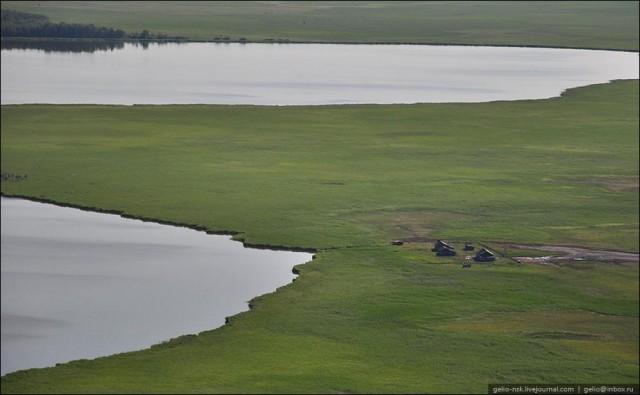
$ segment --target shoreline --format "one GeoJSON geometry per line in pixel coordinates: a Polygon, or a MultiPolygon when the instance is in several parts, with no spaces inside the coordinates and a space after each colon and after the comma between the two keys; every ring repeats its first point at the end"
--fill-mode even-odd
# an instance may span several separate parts
{"type": "MultiPolygon", "coordinates": [[[[596,82],[574,87],[567,88],[561,91],[558,95],[554,96],[539,98],[527,98],[511,100],[493,100],[474,102],[426,102],[404,103],[340,103],[318,104],[287,104],[283,105],[271,104],[228,104],[206,103],[183,103],[145,104],[141,103],[133,104],[76,103],[12,103],[4,104],[0,103],[1,107],[42,106],[75,107],[180,107],[198,106],[217,107],[252,107],[275,108],[310,108],[347,107],[370,106],[417,106],[438,105],[461,104],[469,105],[505,102],[510,102],[514,103],[519,102],[551,100],[561,98],[568,94],[570,91],[598,85],[612,84],[618,81],[636,81],[640,78],[628,78],[626,79],[613,79],[603,82],[596,82]]],[[[231,234],[234,235],[242,232],[236,232],[231,234]]],[[[148,220],[152,222],[156,220],[152,219],[148,220]]],[[[175,225],[178,226],[189,226],[187,225],[175,225]]]]}
{"type": "Polygon", "coordinates": [[[309,247],[274,245],[247,242],[243,237],[234,237],[244,232],[229,230],[220,230],[210,229],[201,225],[165,220],[154,218],[129,214],[119,210],[111,209],[104,209],[92,206],[86,206],[69,203],[46,198],[17,194],[9,194],[4,192],[0,192],[0,196],[6,198],[12,198],[28,200],[30,201],[55,205],[61,207],[65,207],[77,209],[84,211],[106,214],[110,214],[117,215],[126,219],[131,219],[171,226],[182,227],[198,231],[204,232],[211,235],[216,235],[231,236],[233,241],[241,242],[244,248],[279,251],[302,252],[313,254],[318,253],[318,249],[309,247]]]}
{"type": "Polygon", "coordinates": [[[506,44],[492,44],[488,43],[482,44],[460,43],[427,42],[417,41],[370,41],[313,41],[282,39],[244,40],[212,40],[186,39],[152,39],[146,40],[87,38],[64,38],[42,37],[0,37],[0,42],[10,41],[29,42],[47,41],[56,42],[91,42],[114,43],[125,43],[145,45],[153,43],[157,44],[182,43],[200,43],[223,44],[272,44],[311,45],[315,44],[320,45],[397,45],[420,46],[444,46],[495,47],[518,48],[564,49],[587,50],[596,50],[620,52],[640,53],[640,49],[628,49],[593,47],[580,47],[532,44],[530,45],[506,44]]]}

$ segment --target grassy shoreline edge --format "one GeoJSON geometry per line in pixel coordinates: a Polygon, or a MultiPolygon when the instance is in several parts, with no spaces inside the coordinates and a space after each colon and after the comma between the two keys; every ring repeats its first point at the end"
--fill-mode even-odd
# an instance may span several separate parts
{"type": "Polygon", "coordinates": [[[216,235],[231,236],[234,241],[241,242],[245,248],[259,249],[278,250],[296,252],[305,252],[313,254],[320,251],[314,248],[293,246],[273,245],[246,242],[243,238],[234,237],[244,232],[229,230],[213,229],[200,225],[166,220],[131,214],[119,210],[105,209],[98,207],[79,205],[62,201],[59,201],[41,197],[36,197],[28,195],[15,194],[11,194],[0,192],[0,196],[8,198],[14,198],[55,205],[61,207],[73,208],[85,211],[99,213],[117,215],[126,219],[131,219],[171,226],[182,227],[203,232],[207,234],[216,235]]]}
{"type": "Polygon", "coordinates": [[[484,44],[447,43],[439,42],[425,42],[403,41],[391,42],[381,41],[377,42],[355,41],[299,41],[291,40],[286,42],[260,41],[248,41],[230,40],[225,42],[221,42],[206,40],[193,40],[189,39],[181,40],[145,40],[115,39],[79,38],[60,38],[38,37],[33,38],[23,37],[0,37],[0,41],[39,42],[43,41],[60,42],[110,42],[138,44],[167,44],[198,43],[206,43],[223,45],[228,44],[260,44],[283,45],[307,45],[311,44],[324,45],[378,45],[382,46],[389,45],[426,46],[485,47],[512,48],[567,49],[603,51],[626,52],[636,53],[640,51],[636,49],[624,49],[613,47],[609,48],[597,47],[583,47],[552,45],[542,45],[494,44],[490,43],[484,44]]]}

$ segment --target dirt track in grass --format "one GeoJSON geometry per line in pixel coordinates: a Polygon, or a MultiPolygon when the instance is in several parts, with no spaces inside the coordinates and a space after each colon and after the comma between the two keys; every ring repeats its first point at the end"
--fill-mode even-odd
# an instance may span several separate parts
{"type": "Polygon", "coordinates": [[[577,247],[544,245],[539,246],[515,244],[504,244],[505,248],[523,249],[543,251],[549,251],[549,255],[540,257],[522,257],[514,256],[511,258],[521,263],[533,263],[557,266],[566,263],[581,261],[591,261],[608,262],[620,264],[638,264],[639,260],[639,254],[627,252],[589,249],[577,247]]]}

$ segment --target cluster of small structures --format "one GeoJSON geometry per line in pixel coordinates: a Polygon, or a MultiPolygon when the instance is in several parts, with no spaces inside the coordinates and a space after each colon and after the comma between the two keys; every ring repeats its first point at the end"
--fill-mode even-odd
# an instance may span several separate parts
{"type": "MultiPolygon", "coordinates": [[[[454,247],[441,240],[437,240],[434,245],[432,251],[436,253],[436,256],[456,256],[457,253],[454,247]]],[[[473,260],[477,262],[488,262],[495,261],[496,257],[492,252],[485,248],[481,248],[476,254],[473,260]]],[[[472,251],[476,249],[471,243],[467,242],[464,246],[464,251],[472,251]]],[[[470,263],[467,265],[463,264],[463,267],[469,267],[470,263]]]]}
{"type": "MultiPolygon", "coordinates": [[[[456,250],[454,247],[442,240],[437,240],[431,250],[437,256],[457,256],[456,250]]],[[[495,254],[486,248],[481,248],[472,259],[476,262],[492,262],[496,260],[495,254]]],[[[464,251],[474,251],[475,247],[469,242],[464,243],[464,251]]],[[[471,267],[470,256],[466,256],[462,267],[471,267]]],[[[394,240],[391,245],[401,246],[405,243],[401,240],[394,240]]]]}

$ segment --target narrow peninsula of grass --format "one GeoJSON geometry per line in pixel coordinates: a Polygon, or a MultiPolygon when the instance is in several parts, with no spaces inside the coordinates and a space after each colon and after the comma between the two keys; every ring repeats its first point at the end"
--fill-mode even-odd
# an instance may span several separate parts
{"type": "Polygon", "coordinates": [[[164,221],[194,224],[209,230],[232,230],[249,243],[316,249],[316,260],[296,268],[301,276],[293,283],[252,301],[252,311],[235,316],[223,328],[180,338],[142,351],[3,375],[2,393],[182,392],[187,393],[435,393],[485,393],[489,383],[522,382],[557,383],[638,383],[638,265],[589,262],[558,267],[515,263],[507,258],[462,269],[460,257],[436,258],[426,243],[391,246],[391,239],[444,239],[460,241],[567,244],[638,252],[638,80],[580,87],[553,99],[467,104],[376,105],[291,107],[181,105],[159,106],[27,105],[2,106],[2,194],[44,198],[67,204],[111,210],[164,221]]]}

